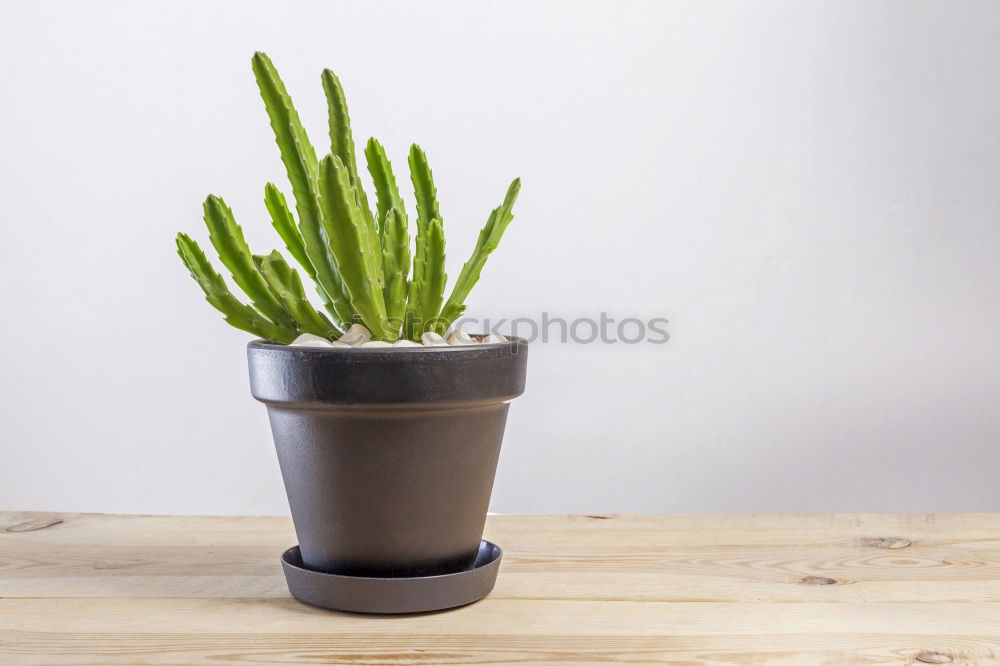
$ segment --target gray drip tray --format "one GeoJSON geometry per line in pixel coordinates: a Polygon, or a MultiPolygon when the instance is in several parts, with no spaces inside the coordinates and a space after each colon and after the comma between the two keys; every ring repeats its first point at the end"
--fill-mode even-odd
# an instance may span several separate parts
{"type": "Polygon", "coordinates": [[[388,578],[352,576],[313,571],[304,567],[298,546],[294,546],[283,553],[281,560],[290,594],[308,604],[328,609],[366,613],[407,613],[439,610],[464,605],[485,597],[494,587],[502,555],[501,547],[483,539],[474,564],[470,569],[442,575],[388,578]]]}

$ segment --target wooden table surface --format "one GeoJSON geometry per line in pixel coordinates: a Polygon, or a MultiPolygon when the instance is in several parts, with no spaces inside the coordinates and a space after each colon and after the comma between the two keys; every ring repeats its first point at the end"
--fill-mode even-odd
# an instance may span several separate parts
{"type": "Polygon", "coordinates": [[[495,516],[489,519],[486,536],[506,549],[497,587],[486,600],[456,610],[416,615],[380,617],[330,612],[307,606],[288,596],[277,557],[295,541],[290,519],[271,517],[173,517],[0,512],[0,664],[422,664],[789,664],[1000,664],[1000,515],[495,516]]]}

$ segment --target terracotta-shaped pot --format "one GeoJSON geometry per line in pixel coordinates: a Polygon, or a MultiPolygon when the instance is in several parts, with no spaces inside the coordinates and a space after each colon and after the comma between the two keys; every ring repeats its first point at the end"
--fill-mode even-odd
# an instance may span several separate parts
{"type": "Polygon", "coordinates": [[[516,338],[508,343],[445,348],[405,347],[384,349],[306,348],[255,341],[247,345],[252,395],[267,407],[282,474],[304,565],[316,571],[348,575],[387,577],[432,575],[459,571],[472,565],[480,545],[510,401],[524,391],[528,344],[516,338]]]}

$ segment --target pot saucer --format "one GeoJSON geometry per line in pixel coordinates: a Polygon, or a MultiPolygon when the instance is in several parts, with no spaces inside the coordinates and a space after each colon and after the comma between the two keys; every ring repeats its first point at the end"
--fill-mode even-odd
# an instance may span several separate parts
{"type": "Polygon", "coordinates": [[[474,564],[469,569],[447,574],[428,576],[386,578],[353,576],[320,572],[305,568],[297,545],[283,552],[281,560],[290,594],[308,604],[329,609],[365,613],[407,613],[433,611],[464,605],[483,598],[493,589],[502,556],[502,549],[491,542],[482,540],[474,564]]]}

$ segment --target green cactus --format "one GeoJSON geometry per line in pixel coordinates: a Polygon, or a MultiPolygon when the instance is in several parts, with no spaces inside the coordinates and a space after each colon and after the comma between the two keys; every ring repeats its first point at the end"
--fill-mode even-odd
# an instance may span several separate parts
{"type": "Polygon", "coordinates": [[[318,188],[318,161],[316,155],[282,82],[269,58],[259,51],[253,57],[253,68],[260,91],[293,192],[299,217],[299,226],[307,255],[315,269],[315,280],[330,299],[331,313],[341,325],[350,324],[355,317],[342,280],[334,267],[332,255],[322,232],[318,188]]]}
{"type": "Polygon", "coordinates": [[[429,320],[438,314],[432,307],[434,300],[440,308],[440,300],[436,294],[427,292],[439,282],[433,278],[438,273],[443,273],[444,248],[443,237],[440,246],[440,257],[442,264],[438,269],[433,265],[434,255],[429,252],[431,222],[436,219],[442,225],[433,176],[424,152],[418,145],[412,144],[408,160],[417,206],[417,230],[413,280],[410,286],[404,321],[404,334],[411,339],[418,339],[422,333],[430,329],[432,324],[429,320]]]}
{"type": "Polygon", "coordinates": [[[314,309],[309,302],[297,271],[289,265],[276,249],[266,256],[255,255],[254,260],[270,289],[281,301],[284,307],[294,319],[300,332],[312,334],[329,339],[337,338],[342,334],[323,313],[314,309]]]}
{"type": "Polygon", "coordinates": [[[251,300],[256,309],[273,322],[286,328],[295,328],[295,322],[268,286],[255,264],[240,227],[234,220],[231,210],[220,197],[209,195],[204,204],[204,220],[209,230],[210,240],[222,262],[230,271],[235,282],[251,300]]]}
{"type": "Polygon", "coordinates": [[[447,278],[445,271],[445,241],[442,221],[438,218],[434,218],[428,223],[423,258],[422,282],[419,289],[420,299],[418,306],[418,318],[422,322],[421,332],[433,330],[442,306],[447,278]]]}
{"type": "Polygon", "coordinates": [[[196,242],[185,234],[179,233],[176,240],[177,251],[192,277],[201,287],[209,303],[222,313],[228,323],[237,328],[251,333],[265,339],[287,343],[292,341],[298,335],[297,331],[284,328],[269,321],[251,307],[240,302],[229,290],[222,276],[214,270],[204,253],[196,242]]]}
{"type": "Polygon", "coordinates": [[[465,311],[465,301],[510,221],[521,181],[514,179],[502,204],[491,213],[446,302],[445,239],[433,176],[424,151],[414,143],[408,161],[417,206],[415,250],[411,253],[407,213],[387,154],[376,138],[369,139],[364,152],[376,195],[375,210],[371,209],[359,172],[345,94],[335,73],[324,69],[321,78],[328,106],[330,153],[320,160],[270,59],[263,53],[254,54],[252,66],[291,186],[295,204],[295,215],[278,187],[269,182],[265,187],[265,204],[273,225],[289,253],[311,279],[329,316],[311,306],[297,271],[276,250],[265,256],[252,254],[230,209],[220,197],[209,196],[204,205],[204,217],[211,242],[222,262],[251,303],[246,305],[233,295],[196,242],[184,233],[178,234],[176,243],[179,256],[210,302],[232,326],[271,341],[288,343],[304,332],[332,339],[353,323],[364,323],[376,340],[419,339],[426,330],[442,333],[465,311]]]}
{"type": "Polygon", "coordinates": [[[345,96],[339,80],[331,70],[325,68],[321,77],[328,105],[329,131],[332,155],[338,157],[347,169],[350,177],[350,181],[367,224],[370,229],[374,230],[376,226],[369,207],[367,197],[359,180],[355,154],[355,148],[345,96]]]}
{"type": "Polygon", "coordinates": [[[356,196],[356,190],[351,186],[349,172],[338,156],[327,155],[320,163],[320,197],[324,229],[338,269],[346,287],[353,307],[358,311],[364,324],[371,330],[375,340],[393,340],[399,337],[386,326],[386,311],[381,276],[381,257],[374,251],[371,234],[356,196]]]}
{"type": "Polygon", "coordinates": [[[293,257],[307,272],[310,277],[315,280],[316,270],[307,254],[302,236],[295,224],[295,220],[287,205],[286,199],[279,189],[273,183],[267,183],[265,187],[265,205],[272,219],[272,224],[293,257]]]}
{"type": "Polygon", "coordinates": [[[377,220],[383,224],[381,234],[385,235],[385,218],[391,208],[396,208],[398,213],[402,216],[402,223],[405,228],[406,222],[405,207],[401,198],[392,168],[381,143],[373,137],[368,142],[365,152],[369,172],[374,182],[377,198],[377,220]]]}
{"type": "Polygon", "coordinates": [[[387,317],[391,326],[398,330],[403,321],[409,283],[407,279],[410,269],[410,239],[407,230],[405,214],[394,206],[388,210],[382,222],[383,264],[385,284],[384,291],[387,317]]]}
{"type": "Polygon", "coordinates": [[[518,178],[511,182],[502,205],[493,210],[479,236],[472,257],[464,264],[451,293],[435,324],[435,331],[443,332],[466,310],[465,301],[471,290],[478,280],[488,257],[497,247],[504,232],[513,219],[513,206],[520,190],[520,179],[518,178]]]}

